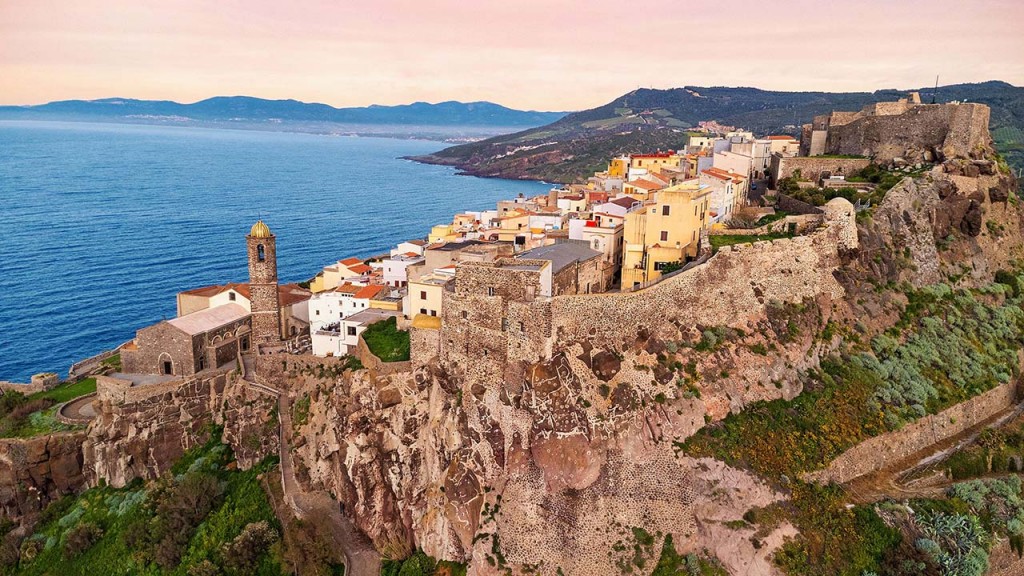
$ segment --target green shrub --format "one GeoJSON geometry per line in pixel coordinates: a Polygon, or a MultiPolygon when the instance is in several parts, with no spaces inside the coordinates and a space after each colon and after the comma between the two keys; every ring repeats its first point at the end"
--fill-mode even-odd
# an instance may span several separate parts
{"type": "Polygon", "coordinates": [[[99,526],[91,522],[84,522],[77,525],[66,533],[63,546],[63,555],[65,559],[71,559],[83,553],[99,540],[103,533],[99,526]]]}
{"type": "Polygon", "coordinates": [[[410,341],[408,331],[398,330],[396,317],[392,317],[372,324],[362,333],[362,337],[370,351],[384,362],[408,361],[410,357],[410,341]]]}

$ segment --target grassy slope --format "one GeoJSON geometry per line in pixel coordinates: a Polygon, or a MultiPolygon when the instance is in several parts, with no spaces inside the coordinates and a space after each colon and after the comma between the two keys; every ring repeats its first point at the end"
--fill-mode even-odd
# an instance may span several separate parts
{"type": "MultiPolygon", "coordinates": [[[[40,542],[41,550],[32,561],[23,560],[17,569],[7,568],[6,574],[75,576],[110,575],[186,575],[190,567],[204,560],[220,563],[222,545],[235,537],[251,522],[266,521],[278,531],[277,521],[258,480],[258,476],[273,469],[276,462],[267,461],[245,472],[233,469],[230,452],[218,443],[218,435],[211,442],[187,453],[174,469],[179,478],[191,469],[209,472],[219,479],[223,488],[223,497],[198,526],[188,543],[179,566],[172,570],[162,570],[154,564],[146,562],[139,553],[129,549],[124,538],[130,531],[138,530],[140,518],[146,517],[146,499],[153,493],[154,483],[144,486],[140,481],[121,489],[101,487],[88,490],[81,495],[53,503],[30,539],[40,542]],[[70,559],[64,557],[62,550],[68,531],[83,522],[93,522],[103,530],[103,536],[82,554],[70,559]]],[[[263,554],[255,567],[244,573],[274,576],[282,573],[276,549],[273,545],[270,551],[263,554]]],[[[228,571],[224,574],[235,574],[240,572],[228,571]]]]}

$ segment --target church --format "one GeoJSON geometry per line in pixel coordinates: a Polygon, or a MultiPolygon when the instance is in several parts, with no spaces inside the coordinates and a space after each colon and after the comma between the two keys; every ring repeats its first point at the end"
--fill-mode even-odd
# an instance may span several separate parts
{"type": "Polygon", "coordinates": [[[214,291],[210,287],[179,293],[179,316],[138,330],[134,340],[121,348],[122,372],[133,374],[156,374],[168,376],[190,376],[207,369],[216,369],[236,361],[244,354],[259,347],[279,345],[283,339],[294,336],[308,324],[308,291],[296,285],[280,286],[278,282],[276,255],[276,238],[261,219],[254,224],[246,237],[249,275],[249,284],[230,284],[226,290],[214,291]],[[182,295],[186,295],[188,306],[182,307],[182,295]],[[198,294],[206,298],[204,307],[201,299],[192,298],[198,294]],[[223,293],[223,300],[216,296],[223,293]]]}

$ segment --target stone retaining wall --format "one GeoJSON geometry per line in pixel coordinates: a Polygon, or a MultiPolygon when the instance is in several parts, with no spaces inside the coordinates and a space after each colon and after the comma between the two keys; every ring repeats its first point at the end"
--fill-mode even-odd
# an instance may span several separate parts
{"type": "Polygon", "coordinates": [[[899,430],[869,439],[849,449],[834,460],[827,468],[805,475],[806,480],[822,483],[844,483],[864,475],[895,465],[913,455],[981,424],[1014,405],[1017,398],[1017,382],[1009,382],[939,413],[923,417],[899,430]]]}
{"type": "Polygon", "coordinates": [[[91,357],[79,361],[73,364],[69,370],[69,379],[74,379],[86,375],[100,367],[102,362],[107,359],[120,353],[121,349],[124,345],[123,344],[114,349],[105,351],[91,357]]]}
{"type": "Polygon", "coordinates": [[[384,362],[371,351],[366,344],[361,334],[358,338],[358,342],[356,355],[365,368],[376,371],[381,375],[385,375],[400,372],[408,372],[412,370],[412,365],[411,361],[384,362]]]}
{"type": "Polygon", "coordinates": [[[820,156],[792,157],[784,157],[773,155],[771,169],[771,182],[774,186],[781,179],[794,176],[798,170],[800,174],[798,179],[816,182],[824,171],[835,175],[841,175],[848,176],[868,166],[872,160],[865,158],[840,158],[820,156]]]}
{"type": "Polygon", "coordinates": [[[795,226],[796,233],[802,234],[818,227],[824,220],[823,216],[819,214],[800,214],[796,215],[790,215],[776,221],[754,228],[746,229],[736,228],[713,230],[708,234],[717,236],[740,235],[756,235],[787,232],[791,224],[795,226]]]}

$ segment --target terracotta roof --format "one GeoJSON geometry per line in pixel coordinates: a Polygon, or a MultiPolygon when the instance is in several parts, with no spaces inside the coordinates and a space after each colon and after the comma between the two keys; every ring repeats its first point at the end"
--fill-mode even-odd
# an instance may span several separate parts
{"type": "Polygon", "coordinates": [[[358,274],[362,274],[371,271],[372,269],[371,267],[365,264],[360,264],[356,265],[349,265],[348,267],[350,271],[358,274]]]}
{"type": "Polygon", "coordinates": [[[647,180],[641,179],[627,183],[637,188],[641,188],[647,190],[656,190],[664,187],[664,185],[647,180]]]}
{"type": "Polygon", "coordinates": [[[796,138],[792,136],[784,135],[770,135],[765,138],[771,140],[796,140],[796,138]]]}
{"type": "Polygon", "coordinates": [[[410,240],[405,243],[407,243],[416,245],[420,246],[424,246],[428,243],[426,241],[419,239],[415,239],[417,240],[410,240]]]}
{"type": "Polygon", "coordinates": [[[353,295],[357,292],[363,287],[361,286],[357,286],[347,282],[346,281],[333,290],[339,293],[353,295]]]}
{"type": "MultiPolygon", "coordinates": [[[[228,291],[234,291],[242,296],[247,300],[251,300],[251,291],[248,283],[231,283],[224,285],[213,285],[185,291],[181,294],[185,294],[209,298],[228,291]]],[[[311,297],[311,292],[294,283],[288,284],[281,284],[278,286],[279,306],[285,306],[306,300],[311,297]]]]}
{"type": "Polygon", "coordinates": [[[361,299],[371,299],[378,295],[385,287],[378,285],[369,285],[371,286],[366,286],[354,293],[353,297],[361,299]]]}
{"type": "Polygon", "coordinates": [[[354,257],[350,257],[339,261],[340,264],[350,267],[357,264],[361,264],[363,261],[358,258],[354,257]]]}
{"type": "Polygon", "coordinates": [[[624,197],[611,200],[609,202],[628,209],[638,202],[636,200],[630,197],[624,197]]]}

